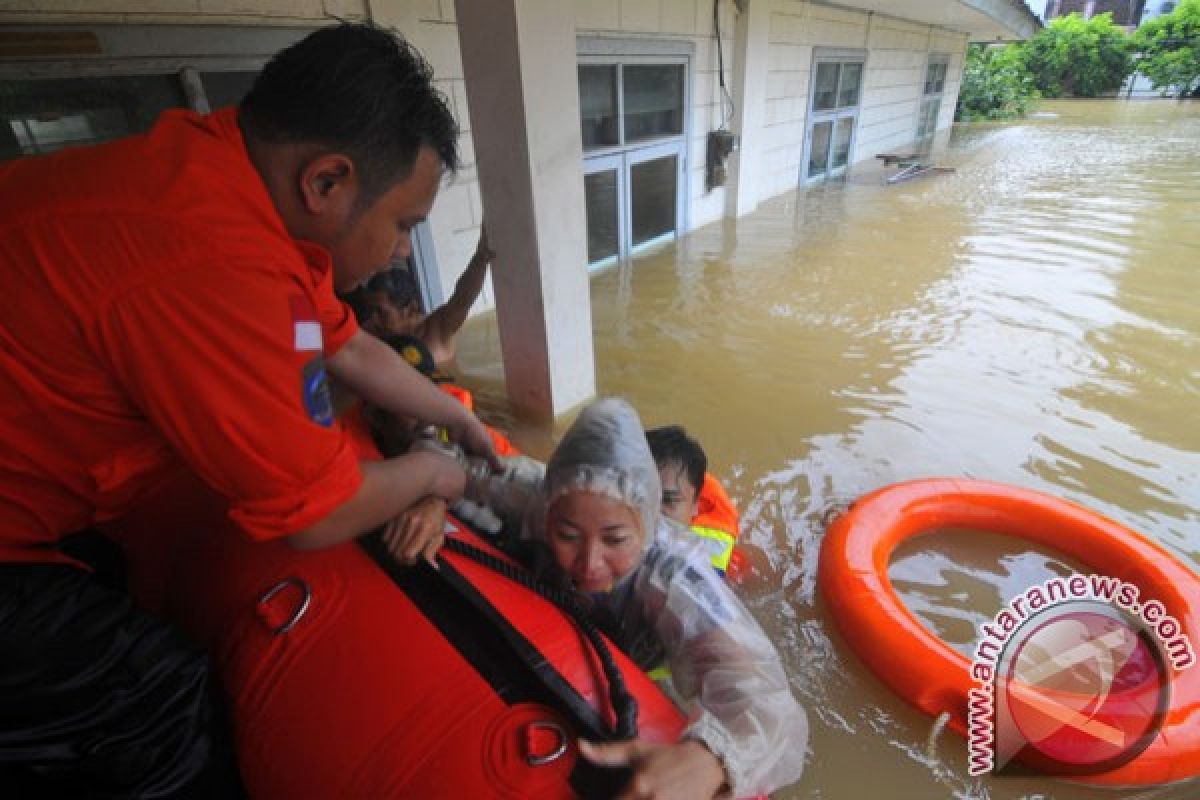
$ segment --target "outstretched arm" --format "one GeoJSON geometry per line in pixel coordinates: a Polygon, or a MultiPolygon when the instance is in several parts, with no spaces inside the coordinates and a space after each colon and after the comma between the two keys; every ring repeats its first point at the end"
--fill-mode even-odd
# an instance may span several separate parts
{"type": "Polygon", "coordinates": [[[385,343],[360,330],[332,357],[325,361],[332,376],[344,383],[370,405],[402,416],[413,417],[423,423],[445,428],[453,440],[460,443],[467,451],[485,458],[494,465],[498,465],[490,435],[480,421],[458,401],[438,389],[385,343]]]}
{"type": "Polygon", "coordinates": [[[486,509],[508,530],[524,537],[532,535],[531,526],[538,523],[544,511],[544,496],[541,489],[546,467],[541,463],[524,455],[501,457],[502,469],[484,472],[470,469],[463,495],[464,500],[481,509],[486,509]]]}
{"type": "Polygon", "coordinates": [[[488,266],[494,257],[494,253],[490,250],[485,228],[481,228],[480,236],[476,251],[456,284],[453,292],[447,302],[431,313],[418,328],[417,335],[429,348],[436,363],[441,364],[454,358],[456,348],[456,336],[464,323],[471,308],[482,289],[488,266]]]}

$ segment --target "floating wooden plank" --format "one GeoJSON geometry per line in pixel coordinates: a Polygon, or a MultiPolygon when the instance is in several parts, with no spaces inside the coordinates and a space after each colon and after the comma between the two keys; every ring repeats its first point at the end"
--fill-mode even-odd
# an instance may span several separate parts
{"type": "Polygon", "coordinates": [[[916,153],[885,153],[883,154],[876,154],[876,158],[881,160],[884,166],[890,166],[898,164],[903,165],[920,160],[922,154],[916,153]]]}
{"type": "Polygon", "coordinates": [[[894,175],[885,178],[885,183],[891,185],[914,179],[930,173],[954,173],[956,168],[944,166],[928,165],[917,163],[905,166],[894,175]]]}

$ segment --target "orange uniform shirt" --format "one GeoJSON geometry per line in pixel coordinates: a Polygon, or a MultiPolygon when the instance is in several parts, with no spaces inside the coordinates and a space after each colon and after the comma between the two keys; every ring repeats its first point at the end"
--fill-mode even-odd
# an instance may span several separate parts
{"type": "Polygon", "coordinates": [[[184,463],[230,502],[230,514],[252,537],[269,539],[303,530],[351,496],[362,482],[356,456],[344,431],[333,422],[322,357],[334,353],[358,330],[351,313],[334,295],[329,253],[289,236],[246,152],[232,108],[207,115],[168,111],[145,136],[0,165],[0,561],[63,561],[52,545],[65,534],[123,515],[167,472],[184,463]]]}

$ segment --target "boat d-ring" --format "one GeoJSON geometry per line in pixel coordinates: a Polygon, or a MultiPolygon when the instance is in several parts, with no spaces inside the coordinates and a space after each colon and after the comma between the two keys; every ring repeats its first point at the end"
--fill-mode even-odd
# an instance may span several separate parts
{"type": "Polygon", "coordinates": [[[567,751],[569,739],[567,732],[562,726],[554,722],[545,720],[536,720],[528,724],[526,729],[527,741],[531,741],[533,730],[545,730],[552,731],[557,737],[557,746],[550,752],[543,755],[536,755],[530,752],[526,756],[526,760],[529,766],[538,767],[547,765],[562,757],[567,751]]]}
{"type": "Polygon", "coordinates": [[[285,634],[292,630],[308,611],[312,598],[312,592],[310,586],[302,579],[294,576],[290,576],[275,584],[260,597],[258,604],[260,609],[267,605],[281,592],[290,586],[296,586],[301,592],[301,599],[290,617],[280,625],[272,630],[273,635],[280,635],[285,634]]]}

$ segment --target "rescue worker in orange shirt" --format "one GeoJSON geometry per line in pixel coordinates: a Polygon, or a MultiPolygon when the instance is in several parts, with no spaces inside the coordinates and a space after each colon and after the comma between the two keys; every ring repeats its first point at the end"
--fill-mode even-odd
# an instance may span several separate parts
{"type": "Polygon", "coordinates": [[[651,452],[658,467],[662,489],[662,513],[688,527],[694,534],[703,539],[712,564],[723,576],[729,571],[739,533],[738,512],[719,481],[707,471],[707,456],[699,443],[680,426],[672,425],[648,430],[646,436],[651,452]]]}
{"type": "Polygon", "coordinates": [[[333,419],[326,372],[375,405],[441,427],[468,449],[494,460],[489,435],[472,413],[423,378],[386,345],[361,330],[334,291],[348,291],[409,250],[412,229],[428,214],[444,174],[458,164],[456,124],[422,57],[398,37],[368,25],[338,25],[318,31],[273,57],[239,107],[206,115],[170,110],[144,136],[0,164],[0,782],[6,796],[232,797],[239,792],[203,657],[170,627],[131,607],[128,596],[103,586],[61,550],[68,535],[127,514],[179,470],[196,474],[228,502],[229,516],[253,539],[285,538],[297,547],[318,548],[347,540],[395,518],[423,497],[458,498],[465,478],[457,461],[433,452],[415,452],[376,463],[360,463],[347,433],[333,419]]]}

